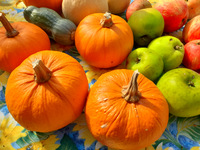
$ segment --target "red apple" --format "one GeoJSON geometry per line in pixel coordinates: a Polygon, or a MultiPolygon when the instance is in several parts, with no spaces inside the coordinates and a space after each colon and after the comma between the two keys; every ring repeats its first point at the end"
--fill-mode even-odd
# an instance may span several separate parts
{"type": "Polygon", "coordinates": [[[131,16],[133,12],[144,8],[151,8],[152,7],[150,2],[147,0],[134,0],[128,7],[126,11],[126,19],[128,20],[130,16],[131,16]]]}
{"type": "Polygon", "coordinates": [[[193,40],[198,39],[200,39],[200,15],[197,16],[188,21],[184,28],[182,33],[183,35],[183,39],[185,43],[186,43],[193,40]]]}
{"type": "Polygon", "coordinates": [[[185,52],[183,60],[183,62],[182,62],[184,66],[190,69],[195,70],[199,70],[200,68],[200,39],[198,40],[194,40],[189,42],[184,46],[185,52]]]}
{"type": "Polygon", "coordinates": [[[200,15],[200,0],[186,0],[186,1],[188,5],[189,15],[188,19],[191,19],[198,15],[200,15]]]}
{"type": "Polygon", "coordinates": [[[188,12],[188,6],[185,0],[149,0],[149,1],[154,9],[155,8],[160,11],[163,16],[163,17],[165,21],[165,25],[164,32],[172,32],[177,30],[181,28],[186,22],[188,18],[189,13],[188,12]]]}

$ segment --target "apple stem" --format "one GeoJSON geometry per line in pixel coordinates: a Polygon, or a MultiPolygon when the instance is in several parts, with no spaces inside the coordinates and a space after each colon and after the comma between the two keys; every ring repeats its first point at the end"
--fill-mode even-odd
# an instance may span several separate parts
{"type": "Polygon", "coordinates": [[[173,48],[176,50],[178,50],[182,48],[182,46],[177,45],[173,48]]]}
{"type": "Polygon", "coordinates": [[[139,75],[139,73],[137,69],[136,72],[135,70],[128,85],[123,86],[122,89],[122,96],[127,102],[132,103],[138,102],[141,96],[141,94],[138,89],[138,86],[137,79],[139,75]]]}
{"type": "Polygon", "coordinates": [[[136,61],[137,65],[139,63],[141,59],[139,58],[137,58],[136,61]]]}
{"type": "Polygon", "coordinates": [[[188,85],[191,87],[195,87],[194,82],[191,81],[190,80],[188,85]]]}

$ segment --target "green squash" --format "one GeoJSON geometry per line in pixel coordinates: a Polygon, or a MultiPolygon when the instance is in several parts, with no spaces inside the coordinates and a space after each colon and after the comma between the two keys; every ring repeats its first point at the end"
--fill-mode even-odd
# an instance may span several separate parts
{"type": "Polygon", "coordinates": [[[23,11],[25,20],[38,26],[44,30],[49,36],[51,38],[58,43],[62,45],[70,45],[74,44],[74,37],[75,31],[77,26],[71,21],[68,19],[63,18],[55,11],[51,9],[43,7],[39,8],[38,8],[34,6],[29,6],[23,11]]]}

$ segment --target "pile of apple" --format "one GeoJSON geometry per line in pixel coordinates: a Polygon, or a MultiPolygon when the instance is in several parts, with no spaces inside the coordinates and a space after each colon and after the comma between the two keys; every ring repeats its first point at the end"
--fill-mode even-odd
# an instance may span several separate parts
{"type": "Polygon", "coordinates": [[[199,72],[200,68],[200,1],[196,0],[187,0],[189,1],[181,0],[134,0],[127,9],[126,13],[126,17],[134,35],[135,49],[128,55],[126,62],[126,66],[128,69],[137,70],[155,83],[168,101],[170,113],[176,116],[183,117],[192,117],[200,114],[200,76],[199,72]]]}

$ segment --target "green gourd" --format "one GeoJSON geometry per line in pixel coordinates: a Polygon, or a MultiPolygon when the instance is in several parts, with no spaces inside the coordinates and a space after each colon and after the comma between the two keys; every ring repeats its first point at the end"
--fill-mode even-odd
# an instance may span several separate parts
{"type": "Polygon", "coordinates": [[[24,13],[24,16],[25,20],[38,26],[44,30],[49,36],[51,38],[58,43],[62,45],[70,45],[74,44],[74,39],[76,28],[76,26],[71,20],[63,18],[55,11],[51,9],[44,7],[39,8],[34,6],[30,6],[26,7],[23,13],[24,13]]]}

